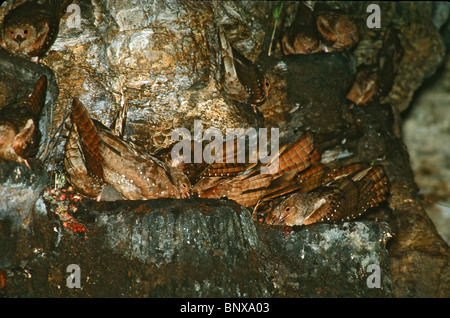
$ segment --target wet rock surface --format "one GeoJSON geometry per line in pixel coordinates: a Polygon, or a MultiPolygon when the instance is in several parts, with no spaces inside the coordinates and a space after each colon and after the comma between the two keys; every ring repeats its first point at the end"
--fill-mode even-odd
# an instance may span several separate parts
{"type": "Polygon", "coordinates": [[[0,220],[6,219],[10,219],[12,230],[16,230],[19,228],[28,228],[30,222],[32,218],[32,209],[37,201],[42,195],[48,183],[48,177],[41,163],[32,159],[29,164],[31,168],[29,168],[24,164],[18,163],[0,159],[0,220]]]}
{"type": "Polygon", "coordinates": [[[274,288],[274,296],[287,297],[392,297],[392,279],[389,269],[388,253],[386,245],[392,236],[389,226],[384,222],[379,222],[372,220],[340,223],[333,225],[325,224],[295,229],[286,236],[281,228],[271,229],[262,226],[258,226],[258,232],[265,247],[266,272],[271,273],[270,277],[274,288]]]}
{"type": "MultiPolygon", "coordinates": [[[[387,225],[383,222],[369,221],[331,225],[325,224],[300,230],[296,229],[286,237],[280,227],[268,227],[254,222],[249,211],[232,201],[205,199],[179,200],[166,199],[160,200],[121,202],[88,202],[80,205],[76,217],[88,230],[83,233],[75,233],[63,227],[55,215],[35,214],[32,225],[32,232],[22,232],[12,234],[18,244],[8,246],[6,254],[8,287],[0,291],[4,297],[229,297],[268,297],[359,296],[370,297],[391,296],[391,280],[388,270],[388,255],[386,245],[391,234],[387,225]],[[66,281],[70,274],[66,270],[70,264],[77,264],[81,270],[81,288],[69,288],[66,281]],[[372,281],[366,268],[371,264],[379,265],[378,287],[366,282],[372,281]]],[[[9,219],[1,220],[0,237],[7,238],[9,219]]]]}

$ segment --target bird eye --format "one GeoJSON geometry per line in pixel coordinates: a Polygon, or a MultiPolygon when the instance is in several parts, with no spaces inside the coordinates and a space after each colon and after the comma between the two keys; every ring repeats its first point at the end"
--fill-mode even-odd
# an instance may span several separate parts
{"type": "Polygon", "coordinates": [[[183,188],[187,188],[187,185],[183,183],[182,186],[183,188]]]}
{"type": "Polygon", "coordinates": [[[28,30],[26,28],[24,31],[24,34],[27,34],[28,32],[28,30]]]}
{"type": "Polygon", "coordinates": [[[270,85],[270,84],[271,83],[267,82],[265,83],[268,88],[270,85]]]}
{"type": "Polygon", "coordinates": [[[290,212],[290,207],[288,207],[286,208],[285,209],[286,212],[290,212]]]}

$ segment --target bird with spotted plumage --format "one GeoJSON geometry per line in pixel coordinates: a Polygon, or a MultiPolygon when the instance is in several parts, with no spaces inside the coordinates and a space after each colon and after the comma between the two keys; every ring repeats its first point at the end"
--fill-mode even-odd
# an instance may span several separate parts
{"type": "Polygon", "coordinates": [[[22,99],[19,102],[8,105],[0,109],[0,158],[21,163],[28,165],[27,158],[33,157],[37,154],[41,137],[41,133],[39,129],[39,119],[40,113],[45,104],[47,88],[47,78],[45,75],[40,77],[35,86],[33,91],[30,96],[22,99]]]}
{"type": "Polygon", "coordinates": [[[321,43],[319,34],[317,30],[313,9],[302,1],[298,6],[296,17],[293,23],[284,33],[281,40],[281,46],[284,55],[299,54],[313,54],[321,51],[321,43]]]}
{"type": "Polygon", "coordinates": [[[189,197],[190,181],[178,168],[169,166],[159,159],[144,152],[130,142],[126,142],[116,135],[99,121],[90,118],[88,111],[78,98],[74,98],[72,103],[71,130],[66,144],[64,161],[67,179],[76,190],[87,197],[96,197],[100,200],[106,185],[115,189],[121,198],[129,200],[141,200],[172,197],[177,198],[189,197]]]}
{"type": "Polygon", "coordinates": [[[223,27],[219,27],[219,37],[222,66],[222,80],[224,95],[228,98],[237,103],[251,106],[256,114],[257,112],[256,107],[262,105],[270,96],[270,82],[259,66],[247,58],[240,52],[231,45],[226,36],[223,27]]]}
{"type": "Polygon", "coordinates": [[[43,57],[55,41],[59,31],[59,25],[61,16],[67,3],[67,0],[58,1],[56,0],[30,0],[14,8],[6,14],[2,22],[0,30],[0,46],[10,54],[16,56],[27,59],[37,59],[43,57]]]}
{"type": "Polygon", "coordinates": [[[325,52],[333,52],[353,49],[359,40],[359,35],[358,28],[352,16],[343,12],[340,10],[330,8],[325,4],[318,2],[315,6],[316,23],[318,32],[320,33],[322,45],[322,50],[325,52]]]}
{"type": "Polygon", "coordinates": [[[278,225],[292,226],[299,225],[309,225],[315,223],[328,222],[347,221],[355,219],[362,215],[369,209],[377,206],[387,198],[389,187],[387,178],[381,165],[364,168],[350,174],[339,177],[326,184],[308,192],[298,192],[288,196],[267,215],[266,220],[267,224],[278,225]]]}
{"type": "MultiPolygon", "coordinates": [[[[251,207],[258,203],[259,200],[270,191],[274,191],[280,187],[285,187],[291,180],[294,175],[306,169],[310,166],[316,155],[312,134],[306,133],[297,139],[295,142],[281,146],[277,154],[273,154],[272,160],[268,163],[245,163],[243,164],[235,162],[214,163],[201,170],[200,179],[192,186],[192,192],[197,194],[201,197],[214,198],[218,199],[224,197],[234,200],[240,204],[247,207],[251,207]],[[266,167],[265,173],[262,173],[261,167],[266,167]]],[[[234,147],[233,160],[236,159],[238,150],[234,147]]]]}
{"type": "Polygon", "coordinates": [[[290,27],[285,30],[281,40],[281,46],[284,55],[301,54],[312,54],[322,52],[328,53],[352,49],[357,43],[359,39],[359,34],[357,26],[352,16],[336,9],[332,9],[326,4],[319,2],[312,2],[311,6],[301,1],[298,6],[296,18],[290,27]]]}

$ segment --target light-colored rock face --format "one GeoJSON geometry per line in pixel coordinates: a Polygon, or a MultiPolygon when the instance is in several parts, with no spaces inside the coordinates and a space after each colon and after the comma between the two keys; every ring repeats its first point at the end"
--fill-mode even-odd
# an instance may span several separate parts
{"type": "MultiPolygon", "coordinates": [[[[58,38],[42,62],[51,68],[55,73],[60,91],[58,101],[54,106],[53,126],[57,127],[68,110],[72,97],[78,96],[94,117],[111,128],[119,111],[124,107],[128,109],[124,134],[125,139],[134,141],[149,152],[168,146],[171,142],[170,135],[175,128],[193,129],[194,119],[203,120],[204,128],[215,127],[220,129],[255,126],[256,118],[253,114],[243,115],[222,97],[218,80],[219,57],[217,53],[218,41],[214,21],[232,13],[234,5],[225,6],[214,4],[197,5],[191,2],[171,1],[94,1],[74,1],[68,12],[62,18],[58,38]]],[[[264,33],[260,22],[254,21],[257,36],[238,41],[237,45],[251,53],[251,58],[255,58],[263,41],[264,33]]],[[[245,28],[236,24],[237,29],[245,28]]],[[[231,34],[232,40],[237,38],[231,34]]]]}
{"type": "Polygon", "coordinates": [[[436,225],[438,230],[446,241],[450,243],[450,206],[450,147],[450,113],[449,109],[450,101],[450,59],[448,55],[446,61],[433,83],[419,92],[411,107],[411,111],[405,119],[403,129],[403,139],[408,148],[410,155],[411,165],[415,175],[415,180],[421,192],[425,197],[426,207],[428,213],[436,225]]]}
{"type": "MultiPolygon", "coordinates": [[[[219,75],[220,61],[217,28],[223,26],[231,43],[253,62],[266,57],[273,28],[273,15],[276,5],[269,2],[239,2],[158,1],[74,0],[61,20],[58,37],[48,53],[41,61],[55,72],[60,92],[52,111],[53,133],[67,113],[72,97],[78,96],[95,118],[110,126],[121,109],[128,108],[124,139],[136,142],[150,153],[169,145],[171,132],[176,128],[192,129],[194,120],[199,119],[203,120],[204,128],[216,127],[222,130],[228,128],[256,126],[258,122],[252,113],[239,112],[236,108],[224,99],[220,92],[221,86],[219,75]]],[[[382,6],[384,23],[388,25],[394,19],[400,30],[400,36],[406,51],[394,89],[389,98],[397,109],[402,110],[407,107],[414,91],[422,82],[424,77],[432,73],[443,48],[436,31],[427,23],[414,23],[419,30],[409,28],[410,23],[425,20],[432,14],[430,5],[419,8],[413,5],[409,7],[389,3],[382,6]],[[423,54],[415,54],[419,47],[423,54]],[[423,39],[430,39],[424,45],[423,39]]],[[[284,116],[289,123],[289,112],[298,109],[298,103],[285,99],[285,76],[282,62],[277,64],[273,61],[268,71],[273,90],[270,98],[261,108],[267,125],[277,127],[284,116]]],[[[361,33],[359,43],[354,52],[358,65],[368,59],[380,46],[383,28],[378,31],[365,26],[366,5],[362,3],[352,5],[343,3],[338,5],[358,18],[358,26],[361,33]]],[[[297,4],[287,3],[273,42],[272,55],[274,59],[281,59],[279,37],[284,28],[291,25],[297,4]]],[[[0,7],[0,19],[14,6],[9,3],[0,7]]]]}

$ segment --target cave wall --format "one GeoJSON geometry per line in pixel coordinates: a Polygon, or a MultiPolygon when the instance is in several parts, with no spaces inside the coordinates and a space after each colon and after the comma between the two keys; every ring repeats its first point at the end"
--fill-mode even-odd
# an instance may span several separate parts
{"type": "MultiPolygon", "coordinates": [[[[192,130],[194,119],[201,119],[205,128],[212,126],[220,129],[259,126],[262,116],[267,127],[279,127],[287,140],[306,129],[325,136],[333,135],[332,141],[322,145],[323,150],[351,153],[350,159],[383,164],[391,184],[391,193],[387,204],[378,213],[361,222],[296,229],[287,238],[280,227],[269,228],[252,220],[247,210],[219,202],[198,204],[188,213],[176,202],[159,207],[157,203],[124,203],[118,206],[94,206],[82,203],[80,219],[92,233],[75,233],[64,226],[60,214],[46,208],[41,198],[26,216],[35,215],[35,222],[16,224],[5,217],[11,208],[2,209],[1,234],[3,251],[1,276],[9,278],[9,284],[0,290],[5,297],[112,296],[213,296],[256,297],[279,296],[448,297],[450,292],[449,273],[449,249],[426,214],[410,165],[408,152],[401,139],[401,113],[407,109],[417,88],[437,70],[445,53],[444,42],[433,22],[433,5],[404,2],[381,3],[383,27],[394,23],[405,52],[391,91],[384,103],[349,109],[344,97],[360,64],[368,60],[380,48],[383,30],[365,28],[367,2],[332,4],[356,16],[361,34],[358,46],[350,53],[310,56],[293,59],[282,56],[278,36],[271,57],[267,55],[272,29],[272,14],[277,2],[216,2],[164,1],[148,2],[80,0],[73,2],[81,8],[80,27],[72,27],[70,12],[62,17],[58,39],[39,65],[9,57],[5,52],[0,52],[2,65],[11,65],[6,74],[14,74],[15,80],[1,87],[10,100],[25,96],[38,74],[49,73],[50,87],[41,126],[45,134],[39,155],[48,171],[63,173],[61,162],[67,129],[63,125],[72,98],[77,95],[94,117],[110,127],[123,106],[128,110],[124,138],[133,141],[151,153],[169,145],[171,130],[184,127],[192,130]],[[272,83],[272,93],[258,115],[229,103],[221,94],[217,30],[218,26],[224,26],[232,43],[251,59],[260,63],[272,83]],[[66,263],[73,261],[92,271],[84,276],[83,289],[65,289],[66,263]],[[366,268],[369,261],[382,264],[383,289],[368,289],[366,268]],[[205,236],[192,234],[207,247],[204,254],[194,251],[189,234],[200,226],[205,236]],[[323,261],[325,254],[334,260],[355,261],[347,268],[336,268],[323,261]],[[185,258],[205,257],[205,268],[199,268],[185,258]],[[299,272],[300,267],[318,279],[311,282],[299,272]],[[363,133],[346,134],[355,122],[363,133]],[[114,282],[107,279],[113,271],[121,273],[114,282]],[[168,257],[164,262],[154,259],[159,253],[168,257]],[[333,238],[325,249],[323,237],[333,238]],[[202,279],[203,274],[215,269],[214,274],[202,279]],[[212,214],[210,224],[202,216],[212,214]],[[318,278],[328,273],[325,283],[318,278]],[[159,280],[146,280],[156,274],[159,280]],[[47,144],[53,136],[56,143],[47,144]]],[[[282,17],[281,30],[288,24],[297,4],[288,3],[282,17]]],[[[0,8],[0,19],[13,4],[7,3],[0,8]]],[[[10,191],[5,181],[0,191],[10,191]]]]}

